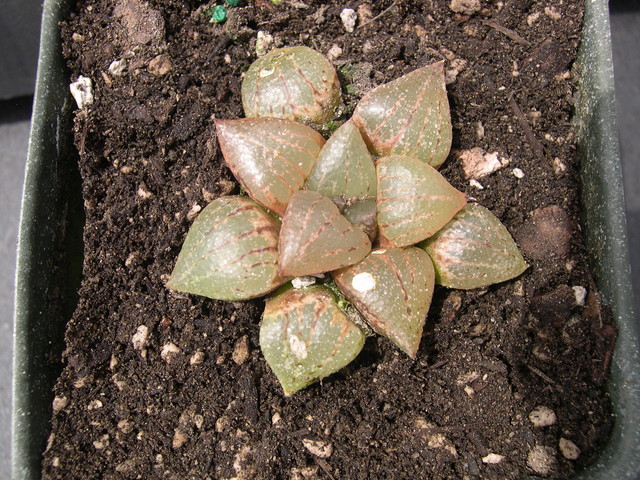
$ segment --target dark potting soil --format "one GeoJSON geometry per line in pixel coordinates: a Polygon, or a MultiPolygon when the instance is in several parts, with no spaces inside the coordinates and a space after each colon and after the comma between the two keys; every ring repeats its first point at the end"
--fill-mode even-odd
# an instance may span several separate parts
{"type": "Polygon", "coordinates": [[[579,166],[571,121],[575,77],[572,68],[581,29],[583,3],[558,0],[453,1],[435,0],[333,1],[285,0],[279,5],[260,0],[230,10],[226,24],[210,23],[204,4],[186,0],[81,0],[61,28],[72,81],[80,75],[92,78],[95,102],[75,115],[75,142],[79,151],[86,214],[84,274],[78,307],[66,331],[65,367],[55,388],[51,434],[43,460],[43,476],[49,479],[411,479],[519,479],[532,474],[566,479],[594,460],[612,425],[610,402],[603,386],[616,333],[592,283],[579,228],[577,170],[579,166]],[[239,191],[218,150],[213,118],[241,118],[241,74],[254,59],[258,31],[273,35],[273,46],[307,45],[329,55],[342,75],[346,117],[358,98],[370,88],[434,61],[445,59],[454,129],[453,151],[441,171],[458,189],[494,212],[514,235],[531,267],[518,279],[477,291],[437,290],[415,362],[379,336],[371,337],[355,362],[338,373],[287,398],[259,352],[258,331],[263,301],[222,302],[169,291],[165,286],[186,233],[198,211],[215,197],[239,191]],[[475,183],[464,178],[460,153],[476,146],[511,162],[475,183]],[[347,33],[339,15],[348,6],[360,15],[354,33],[347,33]]]}

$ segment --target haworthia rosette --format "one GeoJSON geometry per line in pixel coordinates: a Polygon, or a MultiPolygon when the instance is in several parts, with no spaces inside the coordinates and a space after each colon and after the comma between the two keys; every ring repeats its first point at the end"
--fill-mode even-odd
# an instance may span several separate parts
{"type": "Polygon", "coordinates": [[[327,272],[358,262],[367,255],[371,248],[371,244],[366,234],[341,215],[337,207],[330,199],[315,192],[302,190],[292,196],[282,221],[279,243],[279,262],[281,275],[292,276],[301,276],[327,272]]]}
{"type": "Polygon", "coordinates": [[[528,267],[517,246],[507,229],[489,210],[478,205],[469,204],[462,209],[447,225],[435,235],[419,245],[432,257],[435,266],[437,283],[451,288],[464,289],[479,288],[511,279],[523,273],[528,267]]]}
{"type": "Polygon", "coordinates": [[[452,138],[452,127],[444,77],[444,62],[439,62],[413,71],[389,83],[379,86],[363,97],[354,111],[353,120],[362,132],[365,140],[375,154],[382,156],[397,154],[412,156],[436,168],[444,162],[450,150],[452,138]]]}
{"type": "Polygon", "coordinates": [[[375,169],[372,158],[358,128],[349,120],[338,128],[323,147],[319,154],[315,165],[306,181],[305,188],[318,192],[327,197],[340,197],[346,199],[365,197],[376,197],[376,178],[375,169]]]}
{"type": "Polygon", "coordinates": [[[320,53],[304,46],[275,49],[257,60],[251,65],[245,75],[242,85],[242,101],[246,117],[272,117],[311,122],[321,124],[332,118],[341,98],[341,90],[336,71],[328,60],[320,53]]]}
{"type": "Polygon", "coordinates": [[[411,157],[393,155],[379,159],[376,165],[378,180],[378,200],[377,207],[381,246],[398,247],[412,245],[427,238],[435,233],[447,223],[466,203],[465,195],[450,185],[444,177],[431,166],[411,157]]]}
{"type": "Polygon", "coordinates": [[[285,394],[289,395],[339,370],[351,362],[360,352],[364,344],[365,335],[336,305],[334,295],[324,286],[313,286],[303,289],[285,289],[267,300],[260,328],[260,346],[265,359],[283,387],[285,394]]]}
{"type": "Polygon", "coordinates": [[[422,250],[415,247],[400,248],[378,249],[374,250],[362,261],[352,266],[333,272],[333,277],[340,291],[352,302],[374,330],[388,338],[403,351],[414,359],[421,339],[423,328],[434,290],[434,270],[430,257],[422,250]]]}
{"type": "Polygon", "coordinates": [[[243,300],[259,297],[273,290],[287,280],[278,276],[277,250],[280,222],[247,197],[230,196],[219,198],[210,203],[197,217],[188,233],[167,286],[174,290],[200,295],[219,300],[243,300]]]}
{"type": "Polygon", "coordinates": [[[320,150],[325,142],[321,135],[309,127],[293,121],[273,118],[249,118],[237,120],[216,120],[216,126],[218,139],[226,162],[236,178],[251,197],[262,205],[282,216],[291,195],[301,189],[315,162],[320,150]]]}

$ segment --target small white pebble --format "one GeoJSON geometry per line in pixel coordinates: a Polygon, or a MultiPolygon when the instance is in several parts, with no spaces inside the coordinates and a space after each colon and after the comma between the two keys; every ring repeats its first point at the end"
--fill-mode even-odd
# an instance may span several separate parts
{"type": "Polygon", "coordinates": [[[223,57],[226,64],[230,65],[232,61],[231,57],[228,53],[223,56],[225,57],[223,57]]]}
{"type": "Polygon", "coordinates": [[[65,397],[56,396],[53,401],[52,408],[53,406],[53,411],[56,412],[63,410],[67,407],[69,403],[69,398],[65,397]]]}
{"type": "Polygon", "coordinates": [[[528,417],[535,427],[546,427],[555,424],[557,419],[556,415],[554,411],[548,407],[544,406],[538,406],[529,413],[528,417]]]}
{"type": "Polygon", "coordinates": [[[576,445],[575,443],[568,439],[564,438],[560,438],[559,443],[559,449],[564,457],[570,460],[574,460],[578,459],[581,453],[580,449],[576,445]]]}
{"type": "Polygon", "coordinates": [[[357,14],[354,9],[348,8],[344,8],[340,14],[341,19],[346,31],[352,33],[355,29],[356,22],[358,18],[357,14]]]}
{"type": "Polygon", "coordinates": [[[170,364],[177,355],[181,352],[180,348],[170,342],[162,346],[160,356],[166,363],[170,364]]]}
{"type": "Polygon", "coordinates": [[[205,354],[202,351],[198,350],[191,357],[189,361],[190,365],[197,365],[202,364],[205,358],[205,354]]]}
{"type": "Polygon", "coordinates": [[[122,76],[127,66],[127,63],[125,59],[121,59],[121,60],[112,61],[108,68],[109,73],[113,76],[122,76]]]}
{"type": "Polygon", "coordinates": [[[197,204],[194,204],[187,214],[186,216],[189,221],[193,220],[198,214],[202,209],[202,207],[197,204]]]}
{"type": "Polygon", "coordinates": [[[78,77],[77,81],[70,84],[70,89],[71,93],[75,100],[77,104],[79,109],[83,109],[84,107],[92,104],[94,100],[92,84],[92,80],[90,78],[82,76],[78,77]]]}
{"type": "Polygon", "coordinates": [[[327,58],[331,61],[335,60],[341,56],[343,52],[343,50],[339,45],[335,44],[333,44],[329,50],[327,54],[327,58]]]}
{"type": "Polygon", "coordinates": [[[142,200],[146,200],[150,198],[153,194],[147,190],[146,186],[142,184],[138,187],[137,194],[142,200]]]}
{"type": "Polygon", "coordinates": [[[470,186],[471,186],[479,190],[483,190],[484,188],[484,186],[478,181],[474,179],[471,179],[469,182],[470,186]]]}
{"type": "Polygon", "coordinates": [[[326,458],[330,457],[333,452],[333,446],[331,443],[318,440],[309,439],[305,438],[302,442],[305,448],[312,454],[320,458],[326,458]]]}
{"type": "Polygon", "coordinates": [[[134,349],[142,351],[145,347],[148,339],[149,333],[149,328],[145,325],[140,325],[133,336],[131,341],[133,345],[134,349]]]}
{"type": "Polygon", "coordinates": [[[553,161],[554,172],[558,175],[566,171],[567,167],[566,166],[561,160],[559,157],[555,157],[553,161]]]}
{"type": "Polygon", "coordinates": [[[497,464],[501,462],[504,458],[504,456],[502,455],[497,454],[493,453],[489,453],[489,454],[482,458],[482,462],[486,464],[497,464]]]}
{"type": "Polygon", "coordinates": [[[527,460],[528,467],[540,475],[549,475],[552,471],[555,465],[555,453],[553,449],[539,445],[535,445],[528,453],[527,460]]]}
{"type": "Polygon", "coordinates": [[[281,416],[279,412],[275,412],[272,417],[271,419],[272,425],[277,425],[281,420],[281,416]]]}
{"type": "Polygon", "coordinates": [[[312,285],[316,283],[316,277],[310,276],[302,276],[300,277],[296,277],[292,280],[292,284],[293,288],[298,289],[304,288],[312,285]]]}
{"type": "Polygon", "coordinates": [[[353,288],[357,291],[361,293],[365,293],[372,290],[376,287],[376,281],[374,277],[368,272],[361,272],[353,277],[351,284],[353,288]]]}
{"type": "Polygon", "coordinates": [[[585,287],[579,286],[572,287],[572,288],[574,292],[576,305],[582,307],[585,305],[586,295],[587,297],[587,291],[585,287]]]}
{"type": "Polygon", "coordinates": [[[521,179],[525,176],[524,172],[519,168],[514,168],[512,171],[513,174],[516,178],[521,179]]]}
{"type": "Polygon", "coordinates": [[[268,53],[270,49],[273,44],[274,40],[273,36],[269,33],[264,31],[258,31],[257,35],[256,44],[256,53],[258,57],[263,56],[268,53]]]}
{"type": "Polygon", "coordinates": [[[103,403],[99,399],[95,399],[88,404],[87,409],[89,410],[93,410],[98,409],[103,407],[103,403]]]}
{"type": "Polygon", "coordinates": [[[535,12],[527,16],[527,23],[530,27],[531,26],[537,21],[540,16],[540,12],[535,12]]]}
{"type": "Polygon", "coordinates": [[[544,13],[549,17],[554,20],[560,20],[561,18],[561,14],[552,6],[545,8],[544,13]]]}

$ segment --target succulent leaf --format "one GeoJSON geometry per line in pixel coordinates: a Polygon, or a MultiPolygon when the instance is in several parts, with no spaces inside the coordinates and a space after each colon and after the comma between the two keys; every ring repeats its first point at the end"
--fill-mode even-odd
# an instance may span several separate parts
{"type": "Polygon", "coordinates": [[[322,136],[309,127],[289,120],[270,118],[249,118],[237,120],[216,120],[216,126],[218,138],[224,158],[236,178],[251,197],[260,204],[282,216],[291,195],[301,189],[315,162],[320,150],[325,142],[322,136]]]}
{"type": "Polygon", "coordinates": [[[465,195],[451,186],[443,176],[432,167],[414,158],[398,155],[394,155],[379,159],[376,165],[378,180],[378,222],[381,246],[399,247],[412,245],[431,236],[446,224],[466,203],[465,195]]]}
{"type": "Polygon", "coordinates": [[[287,280],[278,276],[277,250],[280,222],[247,197],[230,196],[219,198],[210,203],[197,217],[188,233],[167,286],[174,290],[200,295],[219,300],[242,300],[259,297],[273,290],[287,280]]]}
{"type": "Polygon", "coordinates": [[[341,90],[336,71],[331,64],[322,54],[308,47],[299,46],[275,49],[257,60],[249,67],[242,84],[242,101],[246,117],[272,117],[311,122],[321,124],[332,118],[341,98],[341,90]]]}
{"type": "Polygon", "coordinates": [[[375,331],[387,337],[403,351],[414,359],[421,339],[423,328],[434,290],[434,269],[430,258],[423,250],[414,247],[373,250],[363,261],[332,273],[333,277],[339,289],[356,307],[375,331]]]}
{"type": "Polygon", "coordinates": [[[263,355],[283,387],[285,394],[289,395],[339,370],[351,362],[361,352],[366,335],[336,306],[334,295],[324,286],[313,286],[303,289],[285,289],[267,300],[260,328],[260,344],[263,355]]]}
{"type": "Polygon", "coordinates": [[[293,194],[283,218],[279,244],[280,258],[279,256],[280,274],[288,276],[302,276],[326,272],[352,264],[363,259],[371,249],[371,244],[366,234],[357,227],[353,226],[339,211],[337,207],[330,199],[315,192],[303,190],[293,194]]]}
{"type": "Polygon", "coordinates": [[[434,263],[437,283],[451,288],[464,289],[479,288],[511,279],[523,273],[528,267],[517,246],[507,229],[492,212],[481,206],[469,204],[462,209],[447,225],[435,235],[419,245],[430,255],[434,263]]]}
{"type": "Polygon", "coordinates": [[[305,188],[322,194],[328,197],[339,197],[346,199],[364,197],[376,197],[376,176],[373,161],[359,130],[352,122],[348,121],[341,126],[329,139],[320,152],[315,165],[306,182],[305,188]]]}
{"type": "Polygon", "coordinates": [[[343,207],[342,214],[349,222],[358,227],[366,234],[372,242],[376,239],[378,230],[377,227],[377,208],[375,198],[369,198],[356,201],[343,207]]]}
{"type": "Polygon", "coordinates": [[[452,128],[444,78],[444,62],[438,62],[413,71],[393,81],[378,87],[363,97],[354,111],[353,120],[361,131],[365,140],[375,154],[381,156],[400,154],[415,157],[436,168],[444,162],[450,150],[452,138],[452,128]]]}

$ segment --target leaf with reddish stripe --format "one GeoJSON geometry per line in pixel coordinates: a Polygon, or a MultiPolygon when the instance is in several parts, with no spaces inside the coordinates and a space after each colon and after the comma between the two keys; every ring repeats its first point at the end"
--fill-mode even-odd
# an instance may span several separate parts
{"type": "Polygon", "coordinates": [[[403,351],[414,359],[421,339],[423,328],[434,290],[434,269],[430,257],[422,250],[415,247],[402,248],[380,249],[374,250],[362,261],[352,266],[333,272],[333,277],[339,289],[356,307],[375,331],[387,337],[403,351]]]}
{"type": "Polygon", "coordinates": [[[354,112],[353,121],[360,129],[365,140],[375,154],[381,156],[400,154],[415,157],[437,168],[444,162],[450,150],[452,138],[452,130],[449,107],[444,78],[444,62],[439,62],[413,71],[389,83],[377,87],[362,98],[354,112]]]}
{"type": "Polygon", "coordinates": [[[259,297],[273,290],[287,280],[278,276],[277,249],[280,222],[247,197],[229,196],[219,198],[210,203],[198,216],[190,228],[167,286],[171,289],[221,300],[242,300],[259,297]]]}
{"type": "Polygon", "coordinates": [[[365,335],[336,305],[334,295],[324,286],[313,286],[303,289],[286,289],[267,300],[261,324],[259,341],[263,355],[283,387],[285,394],[289,395],[341,369],[357,357],[364,345],[365,335]]]}
{"type": "Polygon", "coordinates": [[[320,150],[325,142],[321,135],[309,127],[289,120],[270,118],[249,118],[237,120],[216,120],[216,126],[218,138],[225,161],[237,179],[250,196],[260,204],[282,216],[291,195],[301,189],[315,162],[320,150]]]}
{"type": "Polygon", "coordinates": [[[321,150],[314,167],[306,181],[305,188],[322,194],[328,197],[339,197],[345,200],[364,197],[376,197],[376,176],[373,161],[365,143],[358,129],[352,122],[348,121],[338,128],[321,150]]]}
{"type": "Polygon", "coordinates": [[[511,279],[523,273],[528,267],[517,246],[507,229],[490,211],[483,207],[471,204],[466,206],[441,230],[435,235],[419,245],[430,255],[434,263],[437,283],[451,288],[466,289],[479,288],[511,279]]]}
{"type": "Polygon", "coordinates": [[[358,262],[367,255],[371,248],[371,244],[366,234],[341,215],[336,205],[329,199],[315,192],[302,190],[294,194],[290,201],[282,221],[279,245],[280,256],[279,261],[281,275],[292,276],[310,275],[330,271],[358,262]]]}
{"type": "Polygon", "coordinates": [[[245,75],[242,85],[242,100],[246,117],[272,117],[303,121],[308,121],[320,124],[325,123],[333,117],[335,110],[340,103],[341,91],[336,71],[331,64],[322,54],[308,47],[299,46],[276,49],[258,59],[251,65],[245,75]]]}
{"type": "Polygon", "coordinates": [[[396,155],[379,159],[376,165],[378,180],[378,225],[380,233],[380,245],[385,246],[398,247],[412,245],[431,236],[446,224],[466,203],[465,195],[451,186],[443,176],[432,167],[414,158],[396,155]]]}

